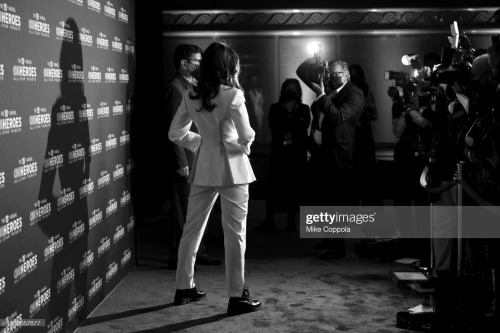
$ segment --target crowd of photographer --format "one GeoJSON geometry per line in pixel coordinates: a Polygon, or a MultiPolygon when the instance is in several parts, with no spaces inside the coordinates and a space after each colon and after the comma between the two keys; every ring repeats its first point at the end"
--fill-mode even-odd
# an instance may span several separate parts
{"type": "MultiPolygon", "coordinates": [[[[451,47],[443,49],[443,55],[440,63],[432,67],[424,66],[416,55],[404,56],[402,62],[412,67],[412,73],[386,72],[386,79],[394,79],[396,84],[387,91],[393,102],[393,117],[394,133],[399,139],[394,155],[398,175],[407,175],[405,185],[401,187],[402,191],[413,191],[415,201],[420,205],[431,204],[432,238],[432,267],[435,271],[476,272],[480,274],[484,288],[474,309],[488,318],[499,318],[500,265],[498,256],[499,239],[470,239],[458,229],[461,212],[453,207],[470,206],[498,206],[500,199],[500,77],[499,69],[500,43],[497,36],[492,37],[492,45],[486,48],[475,50],[464,33],[460,34],[455,22],[452,26],[451,47]],[[462,259],[460,249],[465,247],[465,255],[462,259]],[[460,185],[465,191],[457,189],[460,185]]],[[[473,218],[481,220],[489,213],[485,211],[473,218]]],[[[480,320],[473,324],[469,322],[465,325],[482,325],[480,320]]],[[[479,223],[470,219],[466,223],[479,223]]],[[[472,284],[465,288],[472,290],[472,284]]]]}
{"type": "MultiPolygon", "coordinates": [[[[476,309],[484,317],[499,319],[500,273],[499,249],[499,239],[468,239],[466,234],[456,237],[458,214],[457,206],[497,206],[500,202],[500,41],[494,36],[490,47],[475,50],[454,22],[450,39],[451,47],[444,47],[440,57],[430,52],[423,60],[417,55],[404,55],[402,63],[412,67],[409,73],[389,71],[385,73],[385,80],[395,80],[387,93],[392,100],[393,133],[399,139],[394,150],[395,172],[394,206],[399,217],[399,237],[414,247],[416,257],[422,259],[421,266],[429,265],[435,271],[480,271],[485,286],[476,309]],[[416,210],[416,224],[408,220],[412,213],[406,210],[412,205],[429,208],[416,210]],[[429,213],[431,217],[432,240],[425,237],[428,227],[429,213]],[[463,246],[466,254],[457,253],[457,248],[463,246]],[[456,188],[460,185],[466,190],[462,192],[456,188]],[[432,257],[428,246],[432,241],[432,257]]],[[[311,106],[311,126],[306,148],[309,154],[307,200],[301,204],[332,206],[381,205],[380,198],[366,196],[368,192],[361,193],[363,167],[373,170],[368,162],[372,152],[362,151],[370,145],[360,143],[359,134],[377,114],[370,114],[365,110],[370,107],[370,93],[363,81],[353,80],[347,63],[339,60],[328,63],[322,59],[320,50],[313,57],[303,62],[297,70],[298,77],[316,93],[316,99],[311,106]]],[[[345,245],[342,239],[323,239],[315,248],[326,250],[321,259],[335,259],[345,256],[345,245]]],[[[273,133],[273,144],[287,142],[280,133],[273,133]]],[[[363,189],[373,190],[377,185],[373,183],[363,189]]],[[[352,67],[356,75],[363,69],[352,67]]]]}

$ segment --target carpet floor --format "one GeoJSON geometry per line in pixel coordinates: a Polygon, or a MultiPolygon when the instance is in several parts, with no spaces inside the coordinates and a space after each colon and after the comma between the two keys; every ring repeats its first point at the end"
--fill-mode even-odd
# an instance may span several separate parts
{"type": "MultiPolygon", "coordinates": [[[[345,258],[329,261],[319,260],[319,252],[313,250],[315,239],[300,239],[299,234],[282,231],[278,234],[259,234],[252,230],[263,218],[263,202],[251,202],[248,224],[246,263],[246,281],[253,298],[262,301],[263,309],[258,312],[231,317],[226,316],[228,299],[226,293],[224,266],[200,266],[195,274],[195,281],[198,288],[207,291],[207,298],[203,301],[180,306],[173,306],[175,287],[175,271],[166,269],[166,249],[162,242],[150,235],[161,234],[153,229],[155,223],[161,226],[161,222],[152,222],[149,228],[140,225],[140,263],[97,308],[76,332],[81,333],[141,332],[320,332],[384,333],[409,331],[396,328],[396,313],[423,303],[426,297],[405,286],[398,285],[392,280],[390,272],[409,270],[408,266],[391,262],[383,262],[378,259],[359,258],[351,251],[357,240],[346,240],[348,252],[345,258]]],[[[212,226],[209,232],[210,244],[208,253],[211,257],[224,258],[220,226],[212,226]]],[[[276,221],[279,229],[284,230],[287,217],[278,215],[276,221]]]]}

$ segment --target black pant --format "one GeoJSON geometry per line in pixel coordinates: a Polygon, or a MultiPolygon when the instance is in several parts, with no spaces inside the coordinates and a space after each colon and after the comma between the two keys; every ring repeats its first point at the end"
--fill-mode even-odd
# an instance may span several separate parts
{"type": "MultiPolygon", "coordinates": [[[[331,164],[325,163],[311,169],[309,174],[312,176],[311,187],[311,197],[310,204],[316,206],[358,206],[356,179],[356,175],[354,169],[350,168],[349,169],[337,170],[331,167],[331,164]]],[[[323,240],[329,244],[329,249],[341,252],[345,252],[345,243],[343,238],[330,238],[323,240]]]]}

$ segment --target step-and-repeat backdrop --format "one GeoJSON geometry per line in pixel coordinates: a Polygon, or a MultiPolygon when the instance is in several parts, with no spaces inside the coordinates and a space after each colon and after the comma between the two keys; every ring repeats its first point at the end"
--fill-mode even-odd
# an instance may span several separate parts
{"type": "Polygon", "coordinates": [[[130,179],[134,168],[134,161],[130,153],[130,116],[134,112],[135,40],[134,0],[0,0],[0,332],[24,331],[26,325],[41,325],[37,331],[52,332],[73,331],[130,271],[134,254],[133,244],[135,221],[131,201],[130,179]]]}

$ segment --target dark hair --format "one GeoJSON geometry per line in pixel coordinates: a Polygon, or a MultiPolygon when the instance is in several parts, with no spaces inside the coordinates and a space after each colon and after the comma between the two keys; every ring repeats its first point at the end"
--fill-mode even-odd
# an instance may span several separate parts
{"type": "Polygon", "coordinates": [[[358,87],[358,88],[362,90],[366,97],[369,89],[364,72],[362,68],[359,64],[354,64],[350,66],[349,70],[352,71],[352,69],[353,69],[357,72],[358,82],[352,82],[355,83],[358,87]]]}
{"type": "Polygon", "coordinates": [[[283,83],[281,87],[281,91],[279,99],[279,102],[285,102],[284,97],[285,90],[288,85],[293,84],[297,89],[297,91],[299,95],[296,101],[301,103],[302,101],[302,91],[300,83],[297,79],[293,78],[287,78],[283,83]]]}
{"type": "Polygon", "coordinates": [[[174,60],[173,58],[175,68],[178,69],[182,60],[185,59],[189,58],[192,54],[202,53],[202,49],[195,45],[187,44],[181,44],[176,47],[176,48],[174,52],[174,60]]]}
{"type": "Polygon", "coordinates": [[[232,48],[225,44],[220,42],[214,42],[207,48],[203,54],[203,58],[200,65],[200,78],[197,85],[194,88],[193,94],[190,94],[190,98],[195,99],[201,98],[203,107],[196,111],[201,111],[203,108],[210,112],[217,106],[210,101],[217,96],[220,86],[225,85],[234,88],[242,89],[238,80],[239,72],[239,56],[232,48]]]}

